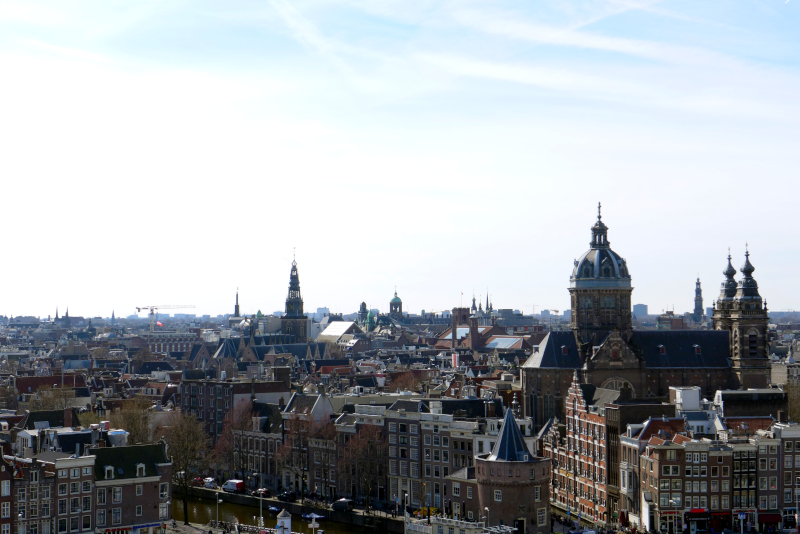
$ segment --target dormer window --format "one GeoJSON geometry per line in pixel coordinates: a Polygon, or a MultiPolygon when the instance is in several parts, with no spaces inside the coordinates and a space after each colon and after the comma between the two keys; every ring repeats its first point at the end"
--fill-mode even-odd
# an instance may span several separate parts
{"type": "Polygon", "coordinates": [[[114,471],[113,466],[105,466],[105,479],[108,480],[114,479],[114,471]]]}
{"type": "Polygon", "coordinates": [[[666,353],[666,347],[662,345],[658,345],[659,354],[661,355],[665,355],[666,353]]]}
{"type": "Polygon", "coordinates": [[[136,476],[139,477],[144,477],[145,475],[145,465],[140,463],[141,464],[137,464],[136,469],[136,476]]]}
{"type": "Polygon", "coordinates": [[[694,351],[696,355],[700,355],[701,353],[701,349],[700,345],[695,344],[693,347],[694,347],[694,351]]]}
{"type": "Polygon", "coordinates": [[[561,347],[562,355],[566,355],[568,354],[568,350],[567,346],[563,346],[561,347]]]}

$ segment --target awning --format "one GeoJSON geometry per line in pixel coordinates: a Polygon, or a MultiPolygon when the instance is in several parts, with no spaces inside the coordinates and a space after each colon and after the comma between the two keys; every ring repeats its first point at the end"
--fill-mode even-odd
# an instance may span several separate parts
{"type": "Polygon", "coordinates": [[[783,519],[781,514],[775,513],[758,513],[758,523],[780,523],[783,519]]]}
{"type": "Polygon", "coordinates": [[[697,512],[691,511],[685,513],[685,518],[688,522],[688,520],[706,520],[710,519],[710,513],[707,511],[703,511],[697,512]]]}

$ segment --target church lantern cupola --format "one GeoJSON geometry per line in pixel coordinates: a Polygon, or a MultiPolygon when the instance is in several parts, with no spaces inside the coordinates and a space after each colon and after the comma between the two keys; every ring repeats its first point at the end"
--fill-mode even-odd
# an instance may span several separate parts
{"type": "Polygon", "coordinates": [[[304,315],[303,308],[303,301],[301,295],[299,277],[296,260],[293,260],[291,266],[289,287],[285,305],[285,311],[284,315],[281,319],[281,329],[283,334],[294,335],[296,343],[303,343],[307,341],[308,329],[308,318],[304,315]]]}
{"type": "Polygon", "coordinates": [[[589,250],[576,260],[570,280],[571,308],[571,327],[578,335],[581,342],[587,343],[597,334],[604,339],[604,333],[618,329],[626,338],[632,332],[631,287],[631,277],[625,260],[610,248],[608,237],[608,228],[602,220],[601,207],[599,203],[597,219],[591,230],[592,237],[589,250]]]}

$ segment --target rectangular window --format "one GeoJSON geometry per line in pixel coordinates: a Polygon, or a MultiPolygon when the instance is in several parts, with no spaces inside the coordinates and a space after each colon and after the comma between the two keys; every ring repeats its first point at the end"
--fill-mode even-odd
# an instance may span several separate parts
{"type": "Polygon", "coordinates": [[[159,485],[160,490],[159,492],[160,498],[164,498],[168,497],[169,489],[169,484],[167,483],[160,483],[160,487],[159,485]]]}
{"type": "Polygon", "coordinates": [[[63,483],[65,484],[59,484],[58,489],[58,495],[66,495],[67,493],[67,484],[63,483]]]}
{"type": "Polygon", "coordinates": [[[91,481],[86,480],[82,482],[82,492],[86,493],[91,491],[91,481]]]}
{"type": "Polygon", "coordinates": [[[136,516],[142,516],[142,505],[137,505],[135,510],[136,516]]]}
{"type": "Polygon", "coordinates": [[[105,526],[106,522],[106,512],[103,508],[103,510],[98,510],[96,516],[96,525],[99,526],[105,526]]]}
{"type": "Polygon", "coordinates": [[[113,487],[112,490],[112,502],[116,504],[117,503],[121,503],[122,501],[122,488],[120,487],[113,487]]]}
{"type": "Polygon", "coordinates": [[[79,525],[79,517],[75,516],[76,517],[70,517],[70,531],[72,532],[76,532],[80,530],[79,525]]]}
{"type": "Polygon", "coordinates": [[[65,499],[59,499],[58,502],[58,513],[59,515],[63,515],[67,513],[67,500],[65,499]]]}
{"type": "Polygon", "coordinates": [[[139,484],[140,485],[136,485],[136,491],[135,489],[136,495],[136,496],[140,496],[143,495],[143,485],[139,484]]]}
{"type": "Polygon", "coordinates": [[[1,513],[0,511],[0,516],[2,516],[2,518],[9,518],[10,516],[11,503],[9,502],[3,502],[1,506],[0,507],[1,513]]]}
{"type": "Polygon", "coordinates": [[[159,506],[159,519],[164,520],[169,518],[169,505],[166,503],[160,503],[159,506]]]}
{"type": "Polygon", "coordinates": [[[467,490],[467,497],[468,499],[472,499],[472,487],[468,487],[467,490]]]}
{"type": "Polygon", "coordinates": [[[112,511],[112,524],[117,525],[117,524],[121,524],[121,508],[113,508],[112,511]]]}
{"type": "Polygon", "coordinates": [[[106,488],[102,488],[97,490],[97,501],[98,505],[105,505],[106,503],[106,488]]]}
{"type": "Polygon", "coordinates": [[[83,516],[82,519],[82,530],[87,531],[87,530],[91,530],[91,516],[83,516]]]}
{"type": "Polygon", "coordinates": [[[41,517],[46,518],[50,516],[50,503],[48,502],[43,502],[41,506],[41,517]]]}
{"type": "Polygon", "coordinates": [[[502,490],[494,490],[494,501],[497,502],[502,502],[502,490]]]}
{"type": "Polygon", "coordinates": [[[58,533],[61,534],[66,533],[68,529],[68,525],[66,517],[58,520],[58,533]]]}
{"type": "Polygon", "coordinates": [[[92,506],[91,503],[91,497],[89,496],[84,496],[82,499],[82,503],[81,508],[83,512],[87,512],[91,511],[92,506]]]}

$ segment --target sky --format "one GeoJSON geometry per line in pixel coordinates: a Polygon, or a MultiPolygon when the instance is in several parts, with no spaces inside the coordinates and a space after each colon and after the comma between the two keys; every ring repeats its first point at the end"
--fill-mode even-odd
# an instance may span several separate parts
{"type": "Polygon", "coordinates": [[[791,223],[798,194],[800,0],[724,1],[278,0],[209,2],[201,0],[83,1],[1,0],[0,9],[0,195],[4,225],[0,314],[43,316],[68,307],[72,316],[127,316],[143,305],[194,305],[197,314],[232,313],[237,287],[243,314],[282,310],[293,253],[297,261],[306,309],[353,313],[362,301],[386,312],[395,288],[410,313],[449,309],[490,293],[494,308],[565,310],[573,261],[586,251],[600,201],[612,248],[626,259],[634,284],[633,300],[655,311],[692,309],[696,277],[702,280],[706,307],[718,296],[729,247],[738,269],[748,244],[760,289],[773,311],[800,308],[800,278],[786,266],[800,263],[791,223]]]}

